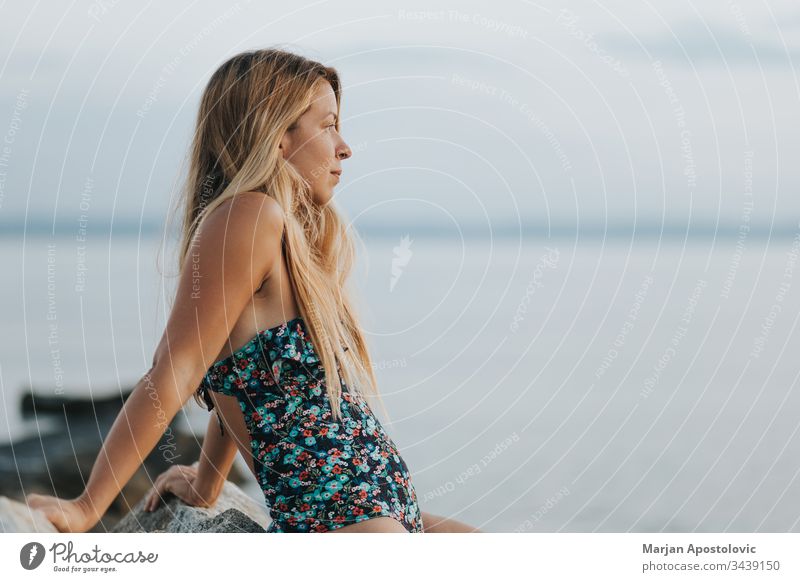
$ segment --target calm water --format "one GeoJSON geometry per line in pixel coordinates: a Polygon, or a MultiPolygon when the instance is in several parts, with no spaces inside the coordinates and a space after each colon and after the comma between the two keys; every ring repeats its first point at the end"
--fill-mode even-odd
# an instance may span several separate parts
{"type": "MultiPolygon", "coordinates": [[[[449,515],[494,531],[800,531],[800,460],[798,372],[800,282],[797,270],[798,241],[791,236],[747,239],[737,252],[737,238],[656,239],[534,238],[524,240],[476,238],[452,241],[411,235],[411,239],[367,236],[355,277],[361,296],[362,316],[391,420],[381,416],[412,471],[423,510],[449,515]]],[[[73,237],[42,237],[4,238],[0,254],[6,275],[2,288],[3,324],[0,376],[4,409],[0,433],[5,440],[35,429],[18,418],[19,393],[27,384],[49,393],[102,395],[135,382],[148,367],[162,331],[174,279],[161,279],[156,264],[158,238],[94,240],[82,251],[73,237]]],[[[202,431],[208,414],[190,401],[182,418],[185,425],[202,431]]]]}

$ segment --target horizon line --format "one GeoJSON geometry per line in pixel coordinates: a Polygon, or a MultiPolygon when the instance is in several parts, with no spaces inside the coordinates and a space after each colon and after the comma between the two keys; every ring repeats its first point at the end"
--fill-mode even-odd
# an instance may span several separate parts
{"type": "MultiPolygon", "coordinates": [[[[431,236],[440,238],[483,237],[506,238],[516,236],[540,237],[577,235],[618,237],[629,236],[704,237],[710,236],[750,238],[780,237],[800,235],[800,222],[769,225],[750,225],[745,229],[738,225],[707,222],[691,224],[645,222],[637,224],[629,222],[603,223],[593,222],[581,225],[562,223],[510,223],[490,224],[468,223],[454,228],[450,225],[418,224],[411,225],[407,223],[389,224],[382,222],[354,225],[358,235],[376,237],[391,237],[408,234],[424,237],[431,236]]],[[[93,221],[85,225],[79,224],[79,218],[54,222],[38,220],[24,222],[0,221],[0,238],[27,236],[53,236],[58,237],[83,235],[88,239],[93,235],[142,236],[151,237],[165,234],[163,223],[156,221],[135,222],[126,220],[102,221],[93,221]]]]}

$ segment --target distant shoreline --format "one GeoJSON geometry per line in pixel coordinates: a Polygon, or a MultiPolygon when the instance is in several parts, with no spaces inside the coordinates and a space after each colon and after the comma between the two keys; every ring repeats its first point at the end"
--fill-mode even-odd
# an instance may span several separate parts
{"type": "MultiPolygon", "coordinates": [[[[586,224],[577,229],[574,225],[554,224],[549,227],[545,224],[453,225],[413,225],[405,222],[390,225],[380,224],[356,225],[360,237],[393,239],[402,236],[451,240],[482,238],[514,239],[519,237],[537,239],[564,238],[630,238],[634,237],[675,239],[692,238],[735,238],[739,237],[763,239],[772,238],[792,238],[800,233],[800,226],[796,223],[786,223],[772,226],[751,226],[746,230],[741,230],[739,225],[696,224],[691,226],[670,224],[653,224],[635,225],[624,223],[606,225],[600,224],[586,224]]],[[[81,231],[87,241],[99,242],[99,236],[160,238],[163,233],[163,224],[153,222],[93,221],[86,227],[81,227],[77,218],[71,221],[61,220],[55,223],[48,221],[0,221],[0,238],[43,237],[76,238],[81,231]]]]}

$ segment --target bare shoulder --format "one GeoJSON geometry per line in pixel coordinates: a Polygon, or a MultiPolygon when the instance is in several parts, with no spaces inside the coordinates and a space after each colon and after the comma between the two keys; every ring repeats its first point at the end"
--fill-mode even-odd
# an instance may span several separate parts
{"type": "Polygon", "coordinates": [[[266,194],[259,192],[243,192],[225,201],[210,214],[207,221],[222,222],[240,227],[250,225],[262,228],[282,228],[284,221],[284,213],[279,203],[273,198],[266,194]]]}
{"type": "Polygon", "coordinates": [[[279,204],[267,195],[258,192],[240,194],[211,211],[194,234],[190,248],[185,256],[174,305],[163,337],[157,349],[153,362],[168,362],[173,369],[180,369],[186,374],[184,387],[188,391],[196,389],[202,376],[220,352],[245,308],[266,277],[272,272],[281,259],[281,241],[283,225],[283,213],[279,204]]]}
{"type": "Polygon", "coordinates": [[[223,240],[226,245],[241,245],[275,249],[280,247],[281,236],[283,231],[285,215],[279,203],[269,195],[259,192],[243,192],[225,201],[208,216],[203,226],[203,235],[220,244],[223,240]]]}
{"type": "Polygon", "coordinates": [[[251,211],[255,210],[267,213],[273,218],[283,218],[283,211],[279,203],[273,197],[261,192],[242,192],[225,201],[220,207],[230,206],[232,208],[237,208],[241,211],[251,211]]]}

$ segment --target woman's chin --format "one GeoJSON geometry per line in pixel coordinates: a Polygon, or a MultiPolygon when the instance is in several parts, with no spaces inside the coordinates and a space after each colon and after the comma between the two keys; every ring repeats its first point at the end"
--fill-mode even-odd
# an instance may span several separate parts
{"type": "Polygon", "coordinates": [[[323,194],[318,193],[314,193],[313,198],[314,202],[319,206],[324,206],[328,204],[332,199],[334,194],[332,190],[331,191],[323,194]]]}

